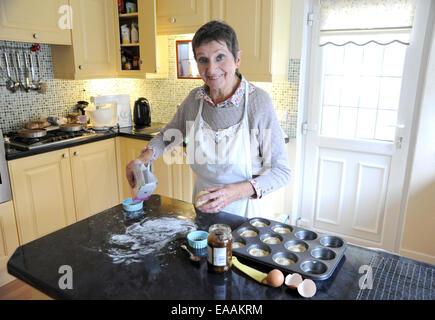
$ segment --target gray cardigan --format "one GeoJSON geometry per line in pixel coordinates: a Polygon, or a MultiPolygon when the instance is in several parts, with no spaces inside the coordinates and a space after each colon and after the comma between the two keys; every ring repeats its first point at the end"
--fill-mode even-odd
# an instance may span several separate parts
{"type": "MultiPolygon", "coordinates": [[[[251,134],[251,148],[252,168],[255,181],[250,180],[257,192],[256,198],[260,198],[267,194],[284,186],[289,182],[291,175],[283,133],[278,121],[271,99],[267,92],[258,87],[254,86],[255,90],[249,94],[248,109],[248,117],[251,134]]],[[[181,131],[184,139],[186,135],[186,123],[194,121],[197,115],[201,98],[198,94],[201,86],[192,90],[179,107],[175,115],[165,128],[149,142],[148,147],[152,149],[157,158],[167,151],[165,147],[171,143],[163,140],[163,133],[169,129],[177,129],[181,131]]],[[[223,108],[215,107],[204,101],[202,114],[203,118],[213,130],[225,129],[241,121],[244,109],[244,96],[237,106],[232,104],[223,108]]]]}

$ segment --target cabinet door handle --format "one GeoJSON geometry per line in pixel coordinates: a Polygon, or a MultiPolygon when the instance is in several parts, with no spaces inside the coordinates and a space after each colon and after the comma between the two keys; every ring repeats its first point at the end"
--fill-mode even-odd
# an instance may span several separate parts
{"type": "Polygon", "coordinates": [[[76,151],[72,154],[74,154],[74,156],[79,156],[80,152],[78,151],[76,151]]]}
{"type": "Polygon", "coordinates": [[[79,65],[79,69],[82,70],[84,69],[84,65],[79,65]]]}
{"type": "Polygon", "coordinates": [[[176,23],[176,18],[175,17],[171,17],[170,20],[171,23],[176,23]]]}
{"type": "Polygon", "coordinates": [[[67,159],[69,157],[68,153],[65,153],[61,156],[63,156],[63,158],[67,159]]]}
{"type": "Polygon", "coordinates": [[[40,35],[38,33],[34,33],[33,36],[34,39],[39,39],[40,37],[40,35]]]}

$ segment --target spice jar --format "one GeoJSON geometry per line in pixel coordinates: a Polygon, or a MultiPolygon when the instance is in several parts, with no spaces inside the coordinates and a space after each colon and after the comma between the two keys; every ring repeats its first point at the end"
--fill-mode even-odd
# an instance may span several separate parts
{"type": "Polygon", "coordinates": [[[138,56],[134,56],[133,59],[132,66],[133,64],[133,69],[138,70],[139,68],[139,58],[138,56]]]}
{"type": "Polygon", "coordinates": [[[232,240],[231,229],[228,225],[222,224],[215,224],[209,227],[209,232],[207,250],[207,255],[208,269],[213,272],[222,273],[230,270],[232,262],[232,240]]]}

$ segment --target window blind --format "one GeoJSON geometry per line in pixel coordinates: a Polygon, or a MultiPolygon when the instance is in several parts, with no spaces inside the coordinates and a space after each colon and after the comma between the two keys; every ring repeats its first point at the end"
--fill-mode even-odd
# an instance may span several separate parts
{"type": "Polygon", "coordinates": [[[393,42],[397,42],[409,45],[416,3],[417,0],[320,0],[320,46],[331,44],[338,46],[342,46],[351,43],[362,46],[372,42],[383,45],[389,44],[393,42]]]}

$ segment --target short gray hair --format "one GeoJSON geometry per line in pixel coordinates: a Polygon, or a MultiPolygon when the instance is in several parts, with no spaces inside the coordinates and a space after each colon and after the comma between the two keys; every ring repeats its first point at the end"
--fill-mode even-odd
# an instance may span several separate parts
{"type": "Polygon", "coordinates": [[[232,54],[236,61],[239,48],[238,39],[235,31],[232,27],[225,23],[217,20],[213,20],[205,24],[197,30],[193,38],[192,43],[192,48],[195,59],[196,59],[196,53],[195,51],[200,45],[208,43],[212,41],[224,42],[229,50],[232,54]]]}

